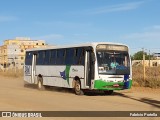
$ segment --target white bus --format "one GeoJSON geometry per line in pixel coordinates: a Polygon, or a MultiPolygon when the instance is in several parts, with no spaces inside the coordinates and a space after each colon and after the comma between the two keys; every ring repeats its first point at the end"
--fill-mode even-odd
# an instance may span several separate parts
{"type": "Polygon", "coordinates": [[[131,59],[130,61],[129,49],[126,45],[104,42],[98,42],[96,43],[90,43],[78,45],[64,46],[57,46],[45,48],[38,48],[27,50],[26,53],[24,72],[24,81],[31,84],[36,84],[39,89],[43,89],[48,86],[54,86],[59,87],[70,88],[74,89],[76,95],[80,95],[87,91],[92,91],[99,90],[104,91],[105,94],[112,94],[114,90],[119,90],[130,89],[132,84],[131,59]]]}

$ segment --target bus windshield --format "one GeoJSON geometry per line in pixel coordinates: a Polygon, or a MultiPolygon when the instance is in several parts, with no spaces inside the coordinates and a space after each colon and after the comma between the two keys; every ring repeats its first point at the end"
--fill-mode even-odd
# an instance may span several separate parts
{"type": "Polygon", "coordinates": [[[99,74],[104,74],[115,75],[119,75],[130,74],[130,61],[128,51],[107,50],[102,50],[104,51],[98,50],[97,49],[97,54],[98,70],[99,74]]]}

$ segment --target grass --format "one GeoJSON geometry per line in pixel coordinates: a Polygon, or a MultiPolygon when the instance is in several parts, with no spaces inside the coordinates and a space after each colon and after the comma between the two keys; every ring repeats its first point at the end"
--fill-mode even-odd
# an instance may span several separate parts
{"type": "Polygon", "coordinates": [[[143,66],[133,66],[132,70],[133,74],[133,86],[147,87],[154,88],[160,88],[160,66],[158,67],[146,67],[146,73],[145,71],[146,76],[144,81],[143,76],[143,66]]]}

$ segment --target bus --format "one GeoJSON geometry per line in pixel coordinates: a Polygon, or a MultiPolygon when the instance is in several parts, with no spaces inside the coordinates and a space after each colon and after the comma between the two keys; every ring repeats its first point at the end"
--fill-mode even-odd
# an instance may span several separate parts
{"type": "Polygon", "coordinates": [[[131,61],[128,46],[123,44],[116,43],[102,42],[96,42],[90,43],[75,45],[46,47],[47,48],[35,48],[26,50],[25,64],[24,69],[24,82],[28,84],[33,84],[37,85],[37,88],[41,90],[45,89],[45,87],[50,86],[69,88],[73,89],[76,95],[81,95],[85,93],[83,92],[90,91],[102,91],[106,94],[111,95],[114,90],[121,90],[130,89],[132,85],[132,76],[131,61]]]}

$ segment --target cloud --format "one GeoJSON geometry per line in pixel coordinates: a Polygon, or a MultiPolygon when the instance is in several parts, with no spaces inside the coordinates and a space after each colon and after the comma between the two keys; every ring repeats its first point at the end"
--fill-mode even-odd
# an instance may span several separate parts
{"type": "Polygon", "coordinates": [[[76,14],[80,14],[91,15],[102,14],[114,12],[126,11],[135,9],[141,6],[144,2],[145,1],[140,1],[136,2],[132,2],[119,4],[107,6],[97,8],[87,9],[89,10],[84,10],[77,12],[76,13],[75,11],[71,13],[76,14]]]}
{"type": "Polygon", "coordinates": [[[89,35],[88,33],[76,33],[72,35],[75,37],[85,37],[89,35]]]}
{"type": "Polygon", "coordinates": [[[159,41],[160,39],[160,25],[157,25],[150,27],[150,29],[148,29],[148,31],[133,33],[123,36],[123,39],[134,40],[138,40],[153,41],[159,41]]]}
{"type": "Polygon", "coordinates": [[[71,29],[84,28],[93,26],[92,25],[92,23],[85,23],[73,22],[59,21],[51,21],[41,22],[37,21],[39,22],[35,22],[35,25],[42,26],[47,26],[51,27],[51,26],[55,28],[66,29],[64,28],[69,29],[70,28],[71,29]]]}
{"type": "Polygon", "coordinates": [[[160,30],[160,25],[152,25],[154,26],[146,27],[145,26],[144,30],[149,31],[156,31],[160,30]]]}
{"type": "Polygon", "coordinates": [[[124,36],[125,39],[129,39],[142,40],[160,40],[160,31],[156,31],[158,32],[149,32],[139,33],[135,33],[128,35],[124,36]]]}
{"type": "Polygon", "coordinates": [[[160,30],[160,25],[154,25],[153,28],[154,29],[160,30]]]}
{"type": "Polygon", "coordinates": [[[42,36],[34,37],[32,38],[42,40],[48,40],[46,41],[51,40],[60,40],[64,38],[64,36],[60,34],[51,34],[42,36]]]}
{"type": "Polygon", "coordinates": [[[125,11],[132,10],[137,8],[143,3],[145,2],[142,1],[138,1],[140,2],[136,2],[126,3],[120,4],[109,6],[108,6],[101,8],[96,9],[91,13],[94,14],[99,14],[113,12],[125,11]]]}
{"type": "Polygon", "coordinates": [[[14,21],[18,20],[18,18],[14,16],[0,16],[0,22],[3,22],[14,21]]]}

